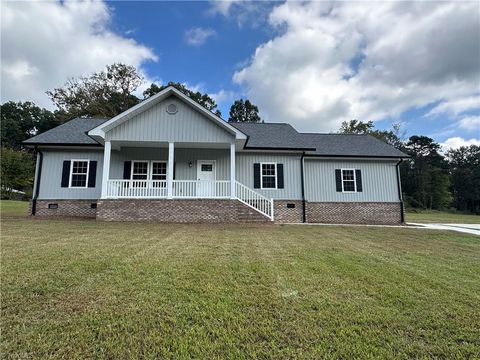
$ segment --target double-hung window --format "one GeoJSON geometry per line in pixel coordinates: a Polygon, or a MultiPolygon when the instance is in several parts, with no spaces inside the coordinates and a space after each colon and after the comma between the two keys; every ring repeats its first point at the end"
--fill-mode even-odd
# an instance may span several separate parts
{"type": "Polygon", "coordinates": [[[276,189],[277,187],[277,164],[275,163],[261,163],[260,176],[261,174],[261,188],[264,189],[276,189]]]}
{"type": "Polygon", "coordinates": [[[342,169],[342,191],[345,192],[356,192],[356,187],[355,170],[353,169],[342,169]]]}
{"type": "Polygon", "coordinates": [[[166,187],[167,173],[167,162],[153,161],[152,163],[152,167],[151,178],[153,181],[153,187],[166,187]]]}
{"type": "Polygon", "coordinates": [[[89,160],[71,160],[70,182],[69,186],[72,188],[85,188],[87,187],[89,168],[89,160]]]}
{"type": "Polygon", "coordinates": [[[133,161],[132,163],[131,180],[133,180],[133,186],[136,187],[146,187],[148,178],[148,174],[149,162],[147,161],[133,161]]]}

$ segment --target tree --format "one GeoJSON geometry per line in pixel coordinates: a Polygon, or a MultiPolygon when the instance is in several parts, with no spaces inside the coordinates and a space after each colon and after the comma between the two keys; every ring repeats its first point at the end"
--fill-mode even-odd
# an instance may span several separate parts
{"type": "Polygon", "coordinates": [[[29,190],[33,184],[34,172],[33,159],[31,154],[27,152],[10,149],[2,147],[1,150],[1,181],[2,196],[8,196],[12,195],[12,190],[29,190]]]}
{"type": "Polygon", "coordinates": [[[404,149],[403,148],[403,144],[401,132],[401,124],[393,124],[392,129],[390,130],[380,130],[374,129],[374,125],[373,121],[364,122],[357,120],[343,121],[338,132],[348,134],[367,134],[375,137],[391,145],[400,150],[404,149]]]}
{"type": "Polygon", "coordinates": [[[203,94],[198,91],[196,92],[189,89],[182,83],[174,82],[170,81],[168,84],[159,86],[153,83],[152,83],[150,87],[146,89],[143,93],[145,99],[150,97],[158,93],[163,90],[169,86],[172,86],[186,95],[201,105],[208,110],[214,113],[218,116],[222,116],[220,110],[218,110],[217,105],[214,99],[207,94],[203,94]]]}
{"type": "Polygon", "coordinates": [[[259,111],[258,107],[256,106],[248,100],[239,99],[235,101],[233,105],[231,106],[230,111],[229,122],[237,122],[258,123],[263,122],[258,113],[259,111]]]}
{"type": "Polygon", "coordinates": [[[405,146],[405,150],[411,157],[401,168],[403,189],[406,195],[406,199],[412,206],[433,209],[442,209],[450,205],[452,198],[449,189],[450,184],[448,170],[448,164],[443,156],[439,152],[441,146],[432,139],[425,136],[411,136],[405,146]]]}
{"type": "Polygon", "coordinates": [[[65,121],[78,117],[104,117],[111,118],[139,103],[140,100],[133,94],[143,82],[143,79],[135,67],[119,63],[115,63],[106,67],[106,70],[94,73],[87,77],[72,78],[62,87],[46,92],[59,110],[58,114],[63,116],[65,121]]]}
{"type": "Polygon", "coordinates": [[[60,122],[52,112],[37,106],[31,102],[14,102],[10,101],[0,106],[1,120],[1,142],[3,147],[19,150],[22,146],[21,143],[32,136],[50,129],[60,124],[60,122]]]}
{"type": "Polygon", "coordinates": [[[480,213],[480,146],[472,145],[468,147],[461,147],[458,149],[453,149],[447,152],[447,156],[451,177],[451,183],[455,207],[460,210],[480,213]]]}

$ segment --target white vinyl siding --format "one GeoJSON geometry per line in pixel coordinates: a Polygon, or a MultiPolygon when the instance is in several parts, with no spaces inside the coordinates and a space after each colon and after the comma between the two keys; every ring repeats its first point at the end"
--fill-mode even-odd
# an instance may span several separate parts
{"type": "Polygon", "coordinates": [[[125,122],[112,129],[106,133],[106,140],[167,142],[172,141],[178,143],[190,143],[194,142],[203,143],[220,143],[229,144],[234,139],[234,135],[219,126],[198,111],[193,109],[182,101],[175,98],[171,97],[142,112],[125,122]],[[178,111],[174,114],[170,114],[166,111],[169,104],[176,104],[178,111]]]}
{"type": "Polygon", "coordinates": [[[305,197],[307,201],[316,202],[399,202],[398,194],[396,168],[396,161],[370,160],[334,160],[305,158],[305,197]],[[357,169],[361,170],[362,178],[362,192],[336,192],[335,169],[357,169]]]}

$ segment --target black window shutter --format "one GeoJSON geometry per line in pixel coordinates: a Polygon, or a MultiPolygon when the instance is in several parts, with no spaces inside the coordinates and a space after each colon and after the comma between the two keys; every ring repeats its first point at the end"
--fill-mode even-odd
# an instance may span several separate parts
{"type": "Polygon", "coordinates": [[[362,181],[361,170],[357,169],[355,170],[356,184],[357,192],[362,192],[363,188],[362,187],[362,181]]]}
{"type": "Polygon", "coordinates": [[[124,168],[123,175],[123,179],[128,180],[130,180],[131,174],[131,161],[124,161],[124,168]]]}
{"type": "Polygon", "coordinates": [[[89,168],[88,187],[90,188],[94,188],[96,184],[96,179],[97,165],[97,161],[90,161],[89,164],[89,168]]]}
{"type": "Polygon", "coordinates": [[[342,182],[341,169],[335,169],[336,187],[336,191],[338,192],[342,192],[342,182]]]}
{"type": "Polygon", "coordinates": [[[283,189],[284,187],[284,175],[283,164],[277,164],[277,188],[279,189],[283,189]]]}
{"type": "MultiPolygon", "coordinates": [[[[177,179],[176,178],[176,162],[174,161],[173,176],[173,180],[177,179]]],[[[167,166],[168,168],[168,164],[167,162],[167,166]]]]}
{"type": "Polygon", "coordinates": [[[260,188],[260,163],[254,163],[254,188],[260,188]]]}
{"type": "Polygon", "coordinates": [[[68,187],[69,185],[70,169],[71,165],[71,161],[67,160],[66,159],[63,163],[62,175],[61,182],[61,187],[68,187]]]}

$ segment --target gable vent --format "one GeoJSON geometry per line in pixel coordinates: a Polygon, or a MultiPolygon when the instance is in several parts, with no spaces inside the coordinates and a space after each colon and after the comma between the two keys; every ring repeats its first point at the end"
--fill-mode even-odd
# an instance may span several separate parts
{"type": "Polygon", "coordinates": [[[177,107],[174,103],[168,105],[166,110],[168,114],[176,114],[178,111],[177,107]]]}

